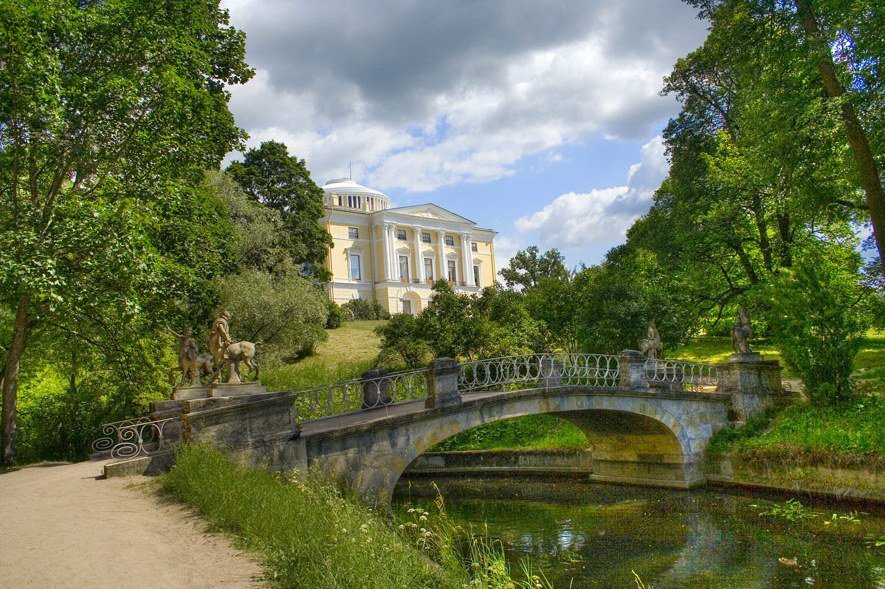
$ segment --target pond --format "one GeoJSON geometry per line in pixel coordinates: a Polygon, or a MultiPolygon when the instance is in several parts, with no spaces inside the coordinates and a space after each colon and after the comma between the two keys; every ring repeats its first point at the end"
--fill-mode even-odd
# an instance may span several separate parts
{"type": "MultiPolygon", "coordinates": [[[[661,588],[786,588],[803,587],[885,588],[885,512],[871,508],[815,503],[803,497],[800,504],[787,498],[714,490],[683,491],[575,482],[540,481],[536,479],[438,479],[447,515],[461,525],[502,544],[512,571],[520,571],[520,561],[527,560],[536,571],[539,567],[556,588],[635,588],[634,570],[647,587],[661,588]]],[[[403,481],[398,488],[396,510],[418,505],[432,511],[435,492],[425,480],[403,481]]]]}

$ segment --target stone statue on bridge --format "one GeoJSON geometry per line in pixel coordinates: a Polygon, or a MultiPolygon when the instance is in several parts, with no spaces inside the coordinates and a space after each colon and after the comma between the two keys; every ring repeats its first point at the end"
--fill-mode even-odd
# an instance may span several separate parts
{"type": "Polygon", "coordinates": [[[647,338],[640,341],[640,351],[650,359],[657,359],[662,350],[661,339],[654,320],[650,320],[648,324],[647,338]]]}
{"type": "Polygon", "coordinates": [[[238,384],[242,382],[239,372],[239,363],[244,361],[251,373],[251,378],[246,380],[257,380],[259,372],[259,367],[255,357],[256,347],[254,343],[246,341],[233,341],[230,336],[228,322],[232,315],[228,310],[223,310],[213,324],[209,339],[209,350],[212,355],[213,363],[213,376],[211,384],[221,375],[223,368],[227,370],[226,384],[238,384]]]}
{"type": "Polygon", "coordinates": [[[738,311],[736,321],[731,331],[732,341],[732,345],[735,352],[739,354],[752,354],[749,345],[749,340],[752,334],[749,315],[745,308],[741,306],[738,311]]]}
{"type": "MultiPolygon", "coordinates": [[[[179,334],[167,326],[167,330],[179,340],[177,352],[178,360],[178,369],[181,373],[181,378],[176,387],[181,387],[187,384],[192,387],[201,386],[200,375],[200,357],[196,340],[192,337],[193,331],[189,326],[184,328],[183,333],[179,334]]],[[[173,368],[169,372],[175,371],[177,369],[173,368]]]]}

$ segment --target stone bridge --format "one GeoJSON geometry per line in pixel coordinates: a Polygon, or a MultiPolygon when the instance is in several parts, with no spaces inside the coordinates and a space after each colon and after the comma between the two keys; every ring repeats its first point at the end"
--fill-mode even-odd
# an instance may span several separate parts
{"type": "MultiPolygon", "coordinates": [[[[735,355],[727,363],[714,366],[646,359],[640,353],[626,350],[617,356],[587,355],[540,355],[492,359],[462,364],[450,359],[437,359],[426,369],[396,373],[369,371],[362,379],[301,391],[160,402],[153,405],[152,419],[128,427],[138,434],[128,453],[143,456],[135,461],[143,465],[155,459],[151,454],[168,457],[168,444],[181,440],[210,442],[238,459],[276,469],[316,468],[351,486],[369,502],[389,502],[397,481],[413,461],[437,444],[457,434],[482,425],[525,415],[551,414],[575,424],[589,440],[592,479],[687,488],[704,483],[704,460],[707,443],[714,433],[771,405],[786,402],[777,362],[767,362],[757,355],[735,355]]],[[[127,461],[107,468],[126,470],[127,461]]]]}

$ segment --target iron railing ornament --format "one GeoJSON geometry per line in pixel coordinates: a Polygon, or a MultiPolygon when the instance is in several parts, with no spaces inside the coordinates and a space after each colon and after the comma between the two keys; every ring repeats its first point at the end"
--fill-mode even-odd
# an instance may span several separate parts
{"type": "Polygon", "coordinates": [[[124,459],[147,455],[152,455],[171,450],[173,446],[177,444],[180,436],[181,426],[180,418],[175,417],[158,420],[142,421],[124,426],[119,429],[119,440],[111,449],[111,458],[124,459]]]}
{"type": "Polygon", "coordinates": [[[126,428],[137,424],[146,423],[151,421],[150,417],[146,416],[129,419],[103,424],[100,427],[102,436],[93,441],[91,447],[92,453],[102,453],[110,451],[113,447],[121,441],[120,433],[122,428],[126,428]]]}
{"type": "Polygon", "coordinates": [[[708,391],[718,386],[719,376],[719,371],[716,366],[675,360],[648,359],[645,364],[646,376],[651,386],[662,385],[668,385],[672,388],[697,392],[708,391]]]}

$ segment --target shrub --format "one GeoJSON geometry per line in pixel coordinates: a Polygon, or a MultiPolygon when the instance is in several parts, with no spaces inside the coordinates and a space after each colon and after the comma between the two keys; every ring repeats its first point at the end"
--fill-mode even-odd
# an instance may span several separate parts
{"type": "Polygon", "coordinates": [[[232,314],[230,325],[232,335],[235,339],[260,342],[259,352],[263,363],[273,363],[277,361],[312,355],[318,343],[326,338],[324,329],[327,319],[327,298],[321,290],[302,277],[295,275],[276,276],[264,271],[248,270],[240,274],[225,277],[220,280],[221,307],[230,310],[232,314]]]}
{"type": "Polygon", "coordinates": [[[378,360],[379,365],[389,368],[398,368],[402,366],[409,368],[415,368],[425,363],[430,352],[430,348],[421,336],[418,321],[415,317],[409,314],[397,314],[392,316],[389,322],[376,328],[375,332],[381,336],[381,350],[378,360]]]}
{"type": "Polygon", "coordinates": [[[342,305],[341,308],[345,313],[345,317],[351,320],[385,320],[390,318],[390,314],[376,301],[370,301],[363,299],[354,299],[342,305]]]}
{"type": "Polygon", "coordinates": [[[337,329],[342,325],[345,313],[339,305],[335,301],[329,300],[327,305],[328,317],[325,326],[326,329],[337,329]]]}
{"type": "Polygon", "coordinates": [[[784,270],[765,292],[768,308],[772,309],[769,321],[774,339],[791,371],[803,380],[810,400],[817,404],[837,403],[848,398],[852,392],[849,381],[853,361],[869,323],[865,305],[868,293],[857,279],[856,267],[858,263],[856,252],[843,252],[835,248],[818,248],[807,252],[792,270],[784,270]]]}

